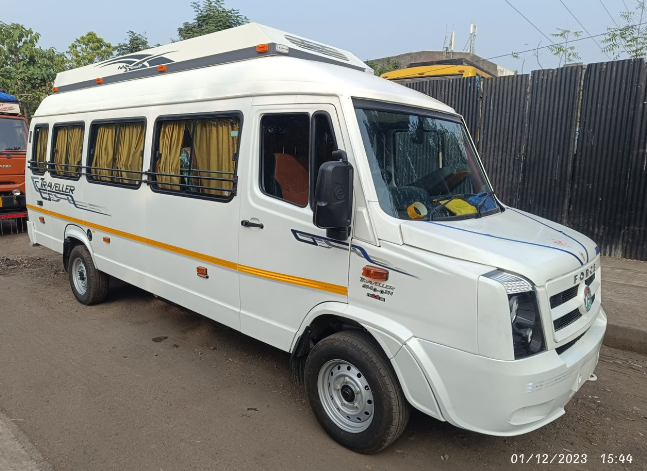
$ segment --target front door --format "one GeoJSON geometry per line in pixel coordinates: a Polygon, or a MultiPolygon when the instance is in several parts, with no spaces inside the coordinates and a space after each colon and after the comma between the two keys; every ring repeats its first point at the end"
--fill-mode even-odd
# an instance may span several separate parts
{"type": "Polygon", "coordinates": [[[247,183],[242,191],[239,260],[242,332],[284,350],[289,350],[295,334],[308,312],[322,302],[347,302],[349,251],[348,245],[327,239],[325,230],[314,227],[312,205],[317,170],[322,163],[332,159],[331,153],[338,148],[344,149],[335,107],[329,104],[289,105],[265,105],[252,107],[253,145],[245,171],[247,183]]]}

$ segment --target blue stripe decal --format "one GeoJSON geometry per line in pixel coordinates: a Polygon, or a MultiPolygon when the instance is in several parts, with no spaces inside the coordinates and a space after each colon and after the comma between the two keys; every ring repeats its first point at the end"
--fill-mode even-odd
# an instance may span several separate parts
{"type": "Polygon", "coordinates": [[[589,261],[589,256],[588,251],[584,245],[579,241],[571,236],[562,231],[555,228],[536,219],[530,216],[512,208],[508,207],[507,209],[509,209],[536,222],[545,226],[571,239],[579,244],[584,250],[586,254],[587,260],[587,264],[589,261]]]}
{"type": "Polygon", "coordinates": [[[465,229],[447,225],[431,221],[427,221],[429,223],[452,229],[466,232],[478,235],[494,238],[507,241],[515,242],[523,244],[541,247],[559,251],[566,253],[574,257],[580,264],[582,267],[584,264],[580,259],[580,258],[571,252],[560,248],[539,244],[524,241],[513,239],[506,238],[484,233],[477,232],[465,229]]]}

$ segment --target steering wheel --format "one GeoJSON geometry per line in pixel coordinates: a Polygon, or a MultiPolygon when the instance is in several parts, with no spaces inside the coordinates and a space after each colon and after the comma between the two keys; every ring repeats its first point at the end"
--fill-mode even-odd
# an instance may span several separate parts
{"type": "Polygon", "coordinates": [[[468,169],[457,169],[452,166],[448,166],[437,169],[428,175],[417,181],[412,185],[424,188],[432,195],[442,193],[449,193],[466,179],[470,172],[468,169]]]}

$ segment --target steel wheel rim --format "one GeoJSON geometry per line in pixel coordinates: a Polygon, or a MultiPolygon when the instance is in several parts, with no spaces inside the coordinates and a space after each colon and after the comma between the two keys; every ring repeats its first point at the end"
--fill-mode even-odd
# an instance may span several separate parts
{"type": "Polygon", "coordinates": [[[327,415],[339,428],[350,433],[361,433],[369,427],[373,419],[375,406],[372,391],[363,373],[352,364],[343,360],[336,359],[327,362],[320,370],[318,377],[318,391],[320,400],[327,415]]]}
{"type": "Polygon", "coordinates": [[[84,295],[87,291],[87,272],[85,264],[83,260],[79,258],[76,258],[73,263],[72,270],[72,277],[75,289],[80,295],[84,295]]]}

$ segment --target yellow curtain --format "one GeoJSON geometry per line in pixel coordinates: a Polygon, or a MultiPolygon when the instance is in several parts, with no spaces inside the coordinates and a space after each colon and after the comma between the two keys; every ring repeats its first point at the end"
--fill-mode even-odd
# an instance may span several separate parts
{"type": "MultiPolygon", "coordinates": [[[[54,149],[53,162],[56,164],[65,164],[66,160],[68,145],[68,128],[64,127],[60,127],[55,130],[55,145],[54,149]]],[[[66,167],[63,165],[55,165],[55,170],[57,175],[64,174],[66,167]]]]}
{"type": "MultiPolygon", "coordinates": [[[[112,168],[113,164],[116,126],[113,124],[108,125],[99,125],[97,132],[97,136],[94,147],[94,155],[91,166],[103,168],[112,168]]],[[[98,180],[109,181],[114,180],[110,177],[112,170],[105,170],[90,168],[90,174],[95,175],[98,180]]]]}
{"type": "Polygon", "coordinates": [[[141,179],[141,174],[132,172],[124,171],[129,170],[141,171],[143,155],[145,131],[144,123],[128,123],[124,124],[120,124],[117,133],[117,153],[115,165],[115,169],[119,170],[118,175],[122,177],[118,182],[133,185],[137,184],[137,182],[129,179],[141,179]]]}
{"type": "Polygon", "coordinates": [[[44,171],[46,167],[47,156],[46,155],[48,139],[48,128],[39,128],[38,133],[36,153],[36,160],[39,170],[44,171]]]}
{"type": "MultiPolygon", "coordinates": [[[[237,150],[239,123],[237,119],[231,118],[219,118],[221,119],[198,120],[195,128],[194,149],[195,153],[194,166],[194,175],[201,177],[233,178],[233,173],[235,169],[235,163],[232,156],[237,150]]],[[[233,184],[228,182],[199,178],[199,185],[212,188],[231,189],[233,184]]],[[[201,193],[227,196],[231,193],[218,190],[199,189],[201,193]]]]}
{"type": "MultiPolygon", "coordinates": [[[[169,121],[162,124],[160,132],[158,151],[160,152],[160,156],[157,162],[155,172],[160,173],[179,175],[177,177],[157,176],[157,181],[163,183],[180,183],[180,155],[184,134],[185,124],[191,121],[169,121]]],[[[163,189],[178,190],[183,188],[176,185],[164,185],[160,184],[159,187],[163,189]]]]}
{"type": "Polygon", "coordinates": [[[70,126],[68,129],[68,143],[67,164],[75,166],[66,167],[67,172],[65,174],[68,176],[79,177],[81,170],[83,139],[83,126],[70,126]]]}

